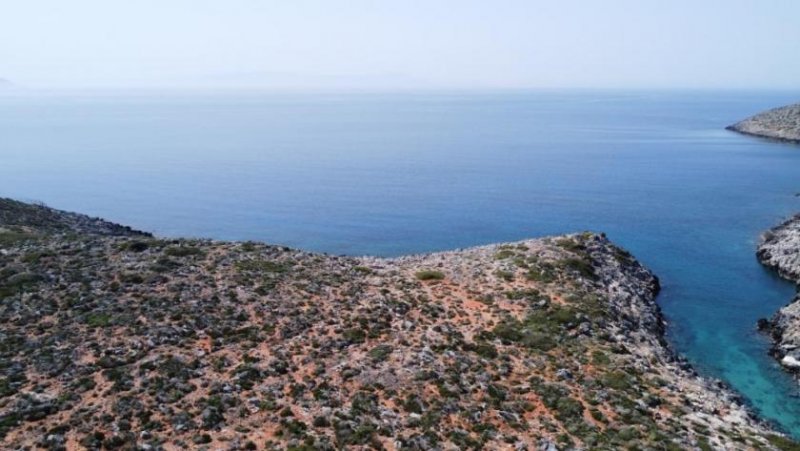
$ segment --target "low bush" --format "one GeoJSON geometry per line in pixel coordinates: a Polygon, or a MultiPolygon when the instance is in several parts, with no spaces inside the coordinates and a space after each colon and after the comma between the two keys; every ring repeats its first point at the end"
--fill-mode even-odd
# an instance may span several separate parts
{"type": "Polygon", "coordinates": [[[435,280],[440,280],[444,279],[445,275],[441,271],[433,270],[422,270],[415,274],[416,278],[422,281],[435,280]]]}

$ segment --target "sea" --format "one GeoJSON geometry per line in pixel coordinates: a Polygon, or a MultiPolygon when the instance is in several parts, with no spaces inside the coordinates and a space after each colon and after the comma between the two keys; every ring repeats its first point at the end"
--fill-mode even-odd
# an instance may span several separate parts
{"type": "Polygon", "coordinates": [[[531,91],[493,91],[341,92],[178,91],[0,92],[0,196],[45,203],[53,207],[98,216],[166,237],[203,237],[228,240],[257,240],[331,254],[397,256],[589,230],[603,232],[659,275],[664,289],[657,299],[668,321],[668,341],[702,373],[722,379],[741,394],[754,411],[800,438],[800,400],[797,385],[767,353],[769,341],[755,329],[757,319],[769,316],[792,298],[794,287],[757,263],[755,252],[761,233],[800,209],[800,146],[744,136],[725,130],[725,126],[765,109],[800,101],[800,91],[706,91],[537,90],[531,91]]]}

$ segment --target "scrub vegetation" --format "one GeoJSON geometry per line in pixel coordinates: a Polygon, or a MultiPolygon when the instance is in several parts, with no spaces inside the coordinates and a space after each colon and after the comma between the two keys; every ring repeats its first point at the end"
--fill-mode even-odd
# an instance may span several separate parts
{"type": "Polygon", "coordinates": [[[795,444],[756,420],[732,393],[716,382],[699,377],[668,349],[663,338],[663,322],[655,301],[658,279],[602,235],[587,233],[396,259],[335,257],[264,244],[192,240],[165,240],[97,219],[0,199],[0,441],[2,449],[344,449],[788,449],[795,444]]]}

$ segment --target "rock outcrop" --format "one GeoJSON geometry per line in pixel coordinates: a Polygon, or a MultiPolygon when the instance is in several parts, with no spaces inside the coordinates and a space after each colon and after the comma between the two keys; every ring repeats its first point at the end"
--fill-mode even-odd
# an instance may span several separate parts
{"type": "Polygon", "coordinates": [[[259,243],[160,239],[99,220],[6,200],[0,207],[0,447],[64,449],[421,449],[775,449],[793,444],[757,420],[733,393],[720,383],[698,375],[665,344],[663,318],[655,302],[659,281],[630,255],[599,234],[585,233],[392,259],[329,256],[259,243]]]}
{"type": "Polygon", "coordinates": [[[800,143],[800,103],[773,109],[758,114],[728,127],[727,129],[741,133],[756,136],[773,139],[800,143]]]}
{"type": "MultiPolygon", "coordinates": [[[[762,264],[776,270],[782,277],[795,283],[800,287],[800,215],[797,215],[765,233],[757,252],[757,257],[762,264]]],[[[763,320],[759,322],[759,327],[770,332],[774,341],[774,345],[771,351],[784,367],[795,372],[800,372],[800,293],[792,302],[778,311],[770,320],[763,320]]]]}

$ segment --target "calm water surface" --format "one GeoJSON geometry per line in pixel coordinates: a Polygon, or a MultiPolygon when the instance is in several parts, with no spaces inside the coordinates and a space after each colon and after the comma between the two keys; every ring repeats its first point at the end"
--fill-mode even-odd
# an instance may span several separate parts
{"type": "Polygon", "coordinates": [[[397,255],[586,230],[604,231],[661,276],[664,288],[659,300],[670,322],[670,339],[701,371],[723,378],[741,392],[760,413],[800,437],[800,403],[797,387],[766,354],[767,344],[753,329],[756,319],[769,315],[790,299],[794,288],[762,268],[753,257],[759,233],[800,208],[800,146],[774,143],[726,132],[722,127],[759,110],[799,100],[800,92],[659,92],[512,92],[507,93],[329,94],[322,95],[129,93],[129,94],[0,95],[0,194],[100,216],[162,235],[261,240],[331,253],[397,255]]]}

